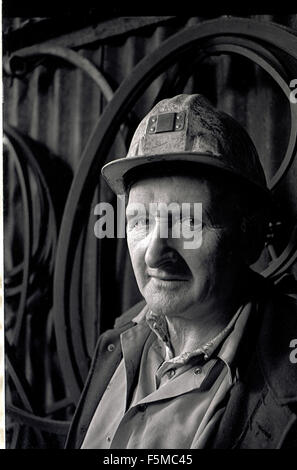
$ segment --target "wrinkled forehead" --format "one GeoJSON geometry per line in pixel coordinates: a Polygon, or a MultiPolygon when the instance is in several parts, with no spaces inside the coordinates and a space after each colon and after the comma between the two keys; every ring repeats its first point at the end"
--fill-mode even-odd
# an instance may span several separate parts
{"type": "Polygon", "coordinates": [[[214,195],[214,190],[211,183],[206,179],[202,179],[195,177],[188,176],[170,175],[171,176],[149,177],[138,181],[130,188],[128,200],[128,204],[141,203],[145,205],[153,203],[163,203],[167,204],[174,203],[180,204],[185,203],[193,203],[197,202],[205,204],[207,207],[211,202],[214,195]]]}

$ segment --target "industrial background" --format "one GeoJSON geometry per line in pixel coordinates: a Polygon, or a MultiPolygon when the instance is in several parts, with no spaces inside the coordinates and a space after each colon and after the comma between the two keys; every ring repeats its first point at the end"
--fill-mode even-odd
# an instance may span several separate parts
{"type": "Polygon", "coordinates": [[[297,198],[296,171],[297,104],[290,97],[292,80],[297,79],[297,15],[277,16],[266,15],[236,16],[184,16],[104,17],[87,13],[81,17],[39,18],[3,18],[4,164],[6,388],[6,447],[11,448],[63,448],[69,424],[85,380],[98,334],[112,326],[116,317],[140,299],[127,253],[125,239],[96,239],[93,226],[98,218],[94,213],[94,206],[101,201],[116,203],[115,198],[100,176],[100,169],[107,161],[124,156],[136,126],[156,101],[183,92],[205,94],[213,104],[235,117],[250,133],[258,149],[275,203],[265,248],[254,269],[269,277],[290,295],[296,295],[297,254],[296,231],[297,198]]]}

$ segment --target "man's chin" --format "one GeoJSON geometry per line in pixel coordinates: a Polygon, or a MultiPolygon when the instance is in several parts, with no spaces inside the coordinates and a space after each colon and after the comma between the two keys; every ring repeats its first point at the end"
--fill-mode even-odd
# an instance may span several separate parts
{"type": "Polygon", "coordinates": [[[190,283],[183,281],[167,281],[151,279],[142,290],[142,294],[149,308],[157,314],[171,315],[184,310],[188,308],[188,304],[192,298],[189,291],[190,283]],[[188,298],[189,302],[186,302],[188,298]]]}
{"type": "Polygon", "coordinates": [[[161,298],[155,295],[145,295],[144,297],[149,308],[151,310],[156,314],[164,315],[169,316],[175,315],[181,312],[186,309],[184,298],[182,303],[180,298],[178,299],[163,295],[161,298]]]}

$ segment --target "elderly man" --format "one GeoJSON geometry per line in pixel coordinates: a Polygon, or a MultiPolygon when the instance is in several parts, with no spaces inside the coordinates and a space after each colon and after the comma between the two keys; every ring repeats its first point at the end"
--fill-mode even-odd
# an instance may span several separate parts
{"type": "Polygon", "coordinates": [[[132,449],[257,448],[297,447],[297,366],[290,361],[290,343],[297,331],[297,314],[294,300],[278,292],[276,288],[249,268],[263,248],[269,197],[264,175],[255,147],[246,132],[228,115],[217,110],[202,95],[179,95],[157,104],[140,124],[134,135],[127,157],[107,164],[102,171],[111,188],[118,194],[126,194],[127,241],[135,277],[144,300],[117,319],[114,329],[106,332],[99,338],[87,381],[68,436],[67,447],[101,449],[128,448],[132,449]]]}

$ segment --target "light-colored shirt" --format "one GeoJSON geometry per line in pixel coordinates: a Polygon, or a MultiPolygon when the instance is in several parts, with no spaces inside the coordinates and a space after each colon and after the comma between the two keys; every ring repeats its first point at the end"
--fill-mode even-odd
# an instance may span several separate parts
{"type": "Polygon", "coordinates": [[[193,351],[174,357],[172,351],[164,319],[160,319],[146,309],[134,318],[135,326],[121,334],[121,342],[123,357],[97,407],[83,442],[82,448],[104,449],[115,448],[173,449],[184,448],[204,448],[223,413],[226,402],[226,396],[237,379],[237,372],[232,366],[252,305],[248,303],[238,310],[229,323],[214,339],[193,351]],[[140,364],[135,358],[140,356],[134,352],[142,350],[140,364]]]}

